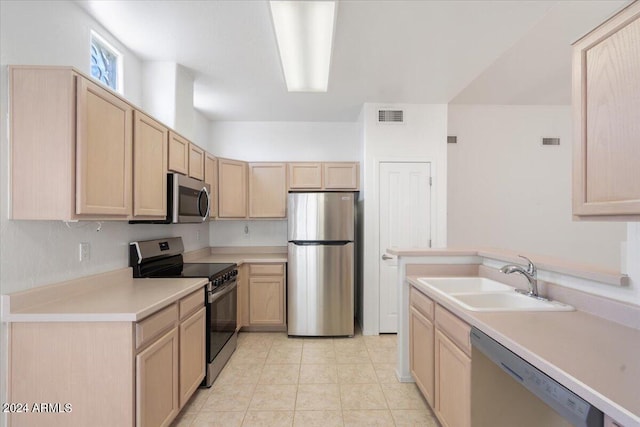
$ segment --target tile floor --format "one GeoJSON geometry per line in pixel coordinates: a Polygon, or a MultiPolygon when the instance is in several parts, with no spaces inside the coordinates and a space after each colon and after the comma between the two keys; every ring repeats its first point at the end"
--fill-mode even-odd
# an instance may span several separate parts
{"type": "Polygon", "coordinates": [[[211,388],[198,390],[172,425],[173,427],[256,426],[323,426],[417,426],[438,427],[438,423],[415,385],[398,382],[395,376],[396,335],[363,336],[358,332],[354,338],[288,338],[285,333],[240,333],[238,347],[229,362],[211,388]]]}

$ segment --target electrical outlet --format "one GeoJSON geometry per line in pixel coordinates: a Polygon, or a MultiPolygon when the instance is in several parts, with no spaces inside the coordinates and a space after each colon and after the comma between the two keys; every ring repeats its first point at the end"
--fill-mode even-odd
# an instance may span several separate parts
{"type": "Polygon", "coordinates": [[[245,224],[243,231],[243,237],[246,239],[248,239],[250,235],[249,227],[248,224],[245,224]]]}
{"type": "Polygon", "coordinates": [[[79,261],[82,262],[89,261],[91,256],[91,247],[89,242],[81,242],[79,246],[79,261]]]}
{"type": "Polygon", "coordinates": [[[201,237],[200,232],[198,229],[196,232],[196,240],[199,241],[200,241],[201,237]]]}

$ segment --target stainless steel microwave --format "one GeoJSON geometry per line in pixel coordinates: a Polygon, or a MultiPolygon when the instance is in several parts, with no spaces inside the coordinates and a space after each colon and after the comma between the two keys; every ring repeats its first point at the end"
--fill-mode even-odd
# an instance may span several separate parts
{"type": "Polygon", "coordinates": [[[167,173],[167,217],[163,220],[133,220],[128,222],[133,223],[153,223],[157,224],[161,223],[165,224],[178,223],[201,223],[205,221],[209,218],[210,203],[210,185],[202,181],[181,175],[177,173],[167,173]]]}

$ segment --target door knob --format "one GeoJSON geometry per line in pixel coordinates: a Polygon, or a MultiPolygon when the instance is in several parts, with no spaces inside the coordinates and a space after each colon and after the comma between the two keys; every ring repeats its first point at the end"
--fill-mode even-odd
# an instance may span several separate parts
{"type": "Polygon", "coordinates": [[[386,255],[388,254],[383,254],[382,256],[382,260],[388,260],[393,259],[393,257],[386,255]]]}

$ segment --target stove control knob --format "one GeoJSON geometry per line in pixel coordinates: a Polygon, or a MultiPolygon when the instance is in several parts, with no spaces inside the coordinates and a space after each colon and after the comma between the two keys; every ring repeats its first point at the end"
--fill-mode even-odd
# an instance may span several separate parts
{"type": "Polygon", "coordinates": [[[232,272],[232,276],[235,277],[238,275],[238,270],[233,270],[232,272]]]}
{"type": "Polygon", "coordinates": [[[216,286],[216,287],[221,285],[222,281],[222,280],[218,278],[213,281],[214,286],[216,286]]]}

